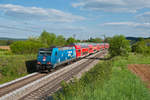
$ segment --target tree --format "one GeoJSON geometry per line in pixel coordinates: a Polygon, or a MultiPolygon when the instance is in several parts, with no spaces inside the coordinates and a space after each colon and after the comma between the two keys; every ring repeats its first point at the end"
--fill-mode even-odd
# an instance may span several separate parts
{"type": "Polygon", "coordinates": [[[106,37],[104,41],[108,43],[110,42],[111,38],[112,37],[106,37]]]}
{"type": "Polygon", "coordinates": [[[67,44],[71,44],[76,42],[77,41],[73,38],[71,37],[67,39],[67,44]]]}
{"type": "Polygon", "coordinates": [[[102,42],[102,39],[100,38],[92,38],[92,37],[89,39],[85,41],[87,42],[98,43],[102,42]]]}
{"type": "Polygon", "coordinates": [[[45,31],[44,30],[39,38],[41,42],[49,47],[55,44],[54,43],[54,42],[56,38],[56,35],[54,33],[50,33],[45,31]]]}
{"type": "Polygon", "coordinates": [[[96,38],[92,41],[95,43],[99,43],[102,42],[102,39],[100,38],[96,38]]]}
{"type": "Polygon", "coordinates": [[[80,43],[82,41],[80,40],[76,40],[77,43],[80,43]]]}
{"type": "Polygon", "coordinates": [[[117,35],[113,37],[109,42],[110,45],[109,52],[113,58],[113,56],[118,56],[120,55],[123,56],[128,56],[128,54],[130,51],[131,50],[129,41],[127,40],[126,39],[123,35],[118,35],[120,36],[117,35]]]}
{"type": "Polygon", "coordinates": [[[61,35],[57,36],[57,37],[54,42],[55,45],[58,46],[64,46],[66,42],[64,37],[61,35]]]}
{"type": "Polygon", "coordinates": [[[12,40],[7,40],[6,45],[10,45],[15,41],[12,40]]]}
{"type": "Polygon", "coordinates": [[[150,40],[149,39],[145,40],[143,40],[145,39],[141,40],[136,43],[132,46],[132,52],[143,54],[146,54],[144,55],[149,54],[150,54],[150,40]]]}
{"type": "Polygon", "coordinates": [[[137,40],[142,41],[144,41],[144,39],[145,38],[141,37],[137,40]]]}

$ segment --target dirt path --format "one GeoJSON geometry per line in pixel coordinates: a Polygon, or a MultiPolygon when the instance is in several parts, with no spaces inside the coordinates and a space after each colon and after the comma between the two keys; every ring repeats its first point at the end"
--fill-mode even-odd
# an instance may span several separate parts
{"type": "Polygon", "coordinates": [[[132,72],[138,76],[145,82],[148,84],[148,88],[150,88],[150,65],[142,64],[130,64],[129,66],[128,64],[128,69],[132,71],[132,72]]]}

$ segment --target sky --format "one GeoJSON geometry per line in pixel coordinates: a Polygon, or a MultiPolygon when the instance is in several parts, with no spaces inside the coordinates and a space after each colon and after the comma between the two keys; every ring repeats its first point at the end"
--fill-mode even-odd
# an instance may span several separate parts
{"type": "Polygon", "coordinates": [[[88,39],[91,37],[95,38],[96,37],[102,37],[104,36],[109,37],[122,34],[122,35],[136,37],[150,37],[150,0],[0,0],[0,37],[21,38],[36,37],[41,34],[43,30],[45,30],[51,33],[55,33],[57,35],[62,35],[67,38],[73,36],[77,39],[88,39]]]}

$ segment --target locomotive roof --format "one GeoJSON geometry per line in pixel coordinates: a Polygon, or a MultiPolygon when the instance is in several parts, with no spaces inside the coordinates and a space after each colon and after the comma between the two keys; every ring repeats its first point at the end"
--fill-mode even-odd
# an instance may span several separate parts
{"type": "Polygon", "coordinates": [[[38,50],[43,51],[41,50],[46,51],[50,51],[54,49],[52,48],[59,48],[57,49],[62,50],[73,49],[75,47],[71,47],[65,46],[67,47],[57,47],[45,48],[41,48],[38,50]]]}
{"type": "Polygon", "coordinates": [[[46,51],[50,51],[54,48],[41,48],[38,50],[43,51],[41,50],[46,51]]]}

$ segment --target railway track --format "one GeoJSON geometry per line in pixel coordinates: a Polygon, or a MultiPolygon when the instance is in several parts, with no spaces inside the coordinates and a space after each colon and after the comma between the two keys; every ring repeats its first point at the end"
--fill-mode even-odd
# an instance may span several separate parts
{"type": "MultiPolygon", "coordinates": [[[[49,74],[36,74],[32,76],[16,82],[14,83],[0,88],[0,100],[18,100],[16,99],[25,100],[38,100],[45,99],[45,97],[49,95],[49,94],[54,92],[60,88],[60,85],[61,81],[65,80],[66,81],[70,80],[74,75],[78,74],[81,70],[85,68],[95,60],[96,59],[90,59],[88,56],[87,59],[83,59],[84,61],[81,60],[77,62],[74,63],[76,64],[67,65],[71,67],[68,67],[60,68],[60,70],[57,70],[49,74]]],[[[104,52],[96,54],[95,55],[97,56],[92,55],[92,57],[100,57],[104,52]]]]}
{"type": "Polygon", "coordinates": [[[62,85],[60,85],[62,81],[68,81],[73,78],[73,76],[77,75],[82,69],[84,69],[90,64],[94,61],[96,60],[93,58],[95,58],[99,57],[103,55],[103,53],[100,54],[96,55],[96,56],[91,59],[89,58],[90,59],[86,62],[79,65],[81,67],[76,67],[60,75],[58,75],[58,77],[52,80],[48,83],[45,85],[34,91],[28,95],[27,95],[20,99],[21,100],[43,100],[47,99],[47,97],[51,95],[51,94],[55,92],[62,87],[60,86],[62,85]]]}
{"type": "Polygon", "coordinates": [[[40,78],[45,76],[47,74],[36,74],[32,76],[24,79],[11,84],[0,88],[0,97],[1,97],[6,94],[8,94],[8,93],[13,91],[21,87],[34,81],[40,78]]]}

